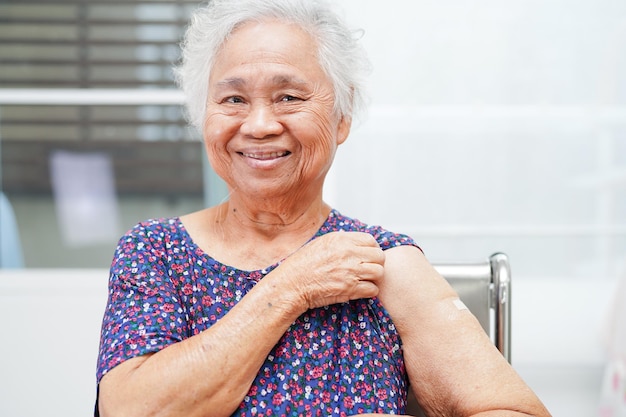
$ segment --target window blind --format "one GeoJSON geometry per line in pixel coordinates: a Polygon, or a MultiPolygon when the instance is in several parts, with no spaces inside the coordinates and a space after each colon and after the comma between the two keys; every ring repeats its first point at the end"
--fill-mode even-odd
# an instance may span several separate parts
{"type": "MultiPolygon", "coordinates": [[[[179,45],[190,13],[200,2],[183,0],[54,0],[9,0],[0,4],[0,88],[75,89],[174,89],[172,68],[179,58],[179,45]]],[[[5,105],[0,108],[0,127],[2,175],[2,189],[9,193],[46,193],[50,192],[49,159],[51,152],[61,149],[79,152],[102,151],[111,156],[115,170],[117,188],[120,193],[139,193],[202,194],[202,150],[196,134],[188,127],[180,105],[154,103],[149,105],[29,105],[5,105]]]]}
{"type": "Polygon", "coordinates": [[[0,59],[3,63],[0,72],[0,85],[13,87],[142,88],[173,88],[171,66],[179,57],[178,45],[191,10],[198,5],[197,1],[175,0],[171,1],[115,0],[59,0],[51,1],[21,0],[0,2],[0,59]]]}

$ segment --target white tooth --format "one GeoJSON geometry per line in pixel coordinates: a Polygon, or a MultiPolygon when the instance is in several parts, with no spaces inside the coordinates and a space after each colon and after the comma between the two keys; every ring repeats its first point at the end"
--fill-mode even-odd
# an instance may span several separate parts
{"type": "Polygon", "coordinates": [[[288,153],[285,151],[281,151],[283,152],[271,152],[266,154],[262,153],[261,154],[251,153],[243,153],[243,155],[250,158],[262,160],[273,159],[284,156],[288,153]]]}

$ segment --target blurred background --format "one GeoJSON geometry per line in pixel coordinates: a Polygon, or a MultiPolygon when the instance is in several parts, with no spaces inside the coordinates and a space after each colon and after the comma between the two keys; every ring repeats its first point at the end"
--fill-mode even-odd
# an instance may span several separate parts
{"type": "MultiPolygon", "coordinates": [[[[626,275],[626,3],[622,0],[480,0],[475,2],[420,0],[337,0],[349,23],[359,29],[374,68],[369,81],[370,111],[354,125],[351,138],[340,148],[325,191],[327,201],[345,214],[414,236],[432,262],[481,261],[497,250],[510,256],[513,279],[513,364],[557,416],[601,416],[605,370],[612,357],[607,346],[607,328],[619,281],[626,275]]],[[[181,93],[174,87],[171,67],[179,58],[179,44],[189,14],[200,2],[189,0],[5,0],[0,3],[0,322],[4,329],[0,354],[0,416],[32,416],[56,409],[59,416],[84,415],[92,407],[99,318],[105,302],[107,271],[118,238],[138,221],[153,217],[180,215],[223,200],[226,188],[207,165],[199,137],[184,121],[181,93]],[[84,276],[79,285],[67,277],[84,276]]]]}

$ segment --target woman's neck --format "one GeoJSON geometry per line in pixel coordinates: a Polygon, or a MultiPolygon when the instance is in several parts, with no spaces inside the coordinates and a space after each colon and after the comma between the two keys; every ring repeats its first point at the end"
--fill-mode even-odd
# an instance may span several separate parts
{"type": "Polygon", "coordinates": [[[246,204],[231,195],[231,199],[220,205],[185,216],[181,219],[194,242],[207,254],[222,263],[245,270],[262,269],[284,259],[309,241],[324,223],[332,209],[319,198],[306,204],[296,204],[289,207],[281,205],[246,204]]]}
{"type": "Polygon", "coordinates": [[[223,228],[236,235],[240,234],[249,238],[252,236],[265,237],[269,239],[275,238],[281,235],[297,235],[301,233],[308,234],[317,230],[325,220],[330,212],[330,207],[320,198],[312,201],[302,200],[280,205],[275,202],[261,201],[247,202],[240,199],[235,195],[231,195],[230,199],[217,208],[216,212],[218,222],[223,228]]]}
{"type": "Polygon", "coordinates": [[[261,198],[246,198],[235,192],[229,193],[229,200],[219,205],[181,217],[181,219],[192,239],[205,253],[222,263],[246,270],[262,269],[285,258],[297,250],[311,239],[327,219],[331,209],[322,199],[322,191],[307,199],[303,192],[296,198],[285,200],[261,198]]]}

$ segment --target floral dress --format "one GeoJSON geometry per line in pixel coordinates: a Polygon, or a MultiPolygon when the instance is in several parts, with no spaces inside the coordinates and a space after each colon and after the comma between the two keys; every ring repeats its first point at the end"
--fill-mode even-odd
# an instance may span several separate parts
{"type": "MultiPolygon", "coordinates": [[[[407,380],[400,338],[390,317],[377,298],[352,301],[309,310],[293,323],[271,351],[234,416],[342,416],[368,412],[401,414],[406,410],[407,380]]],[[[218,321],[260,280],[279,265],[273,265],[263,270],[245,271],[220,263],[201,250],[191,239],[179,218],[152,220],[140,223],[120,239],[110,271],[109,296],[103,320],[97,371],[98,383],[106,372],[127,359],[159,350],[203,331],[218,321]]],[[[369,233],[375,237],[382,249],[403,245],[416,245],[410,237],[389,232],[378,226],[370,226],[332,210],[328,218],[312,239],[332,231],[359,231],[369,233]]]]}

